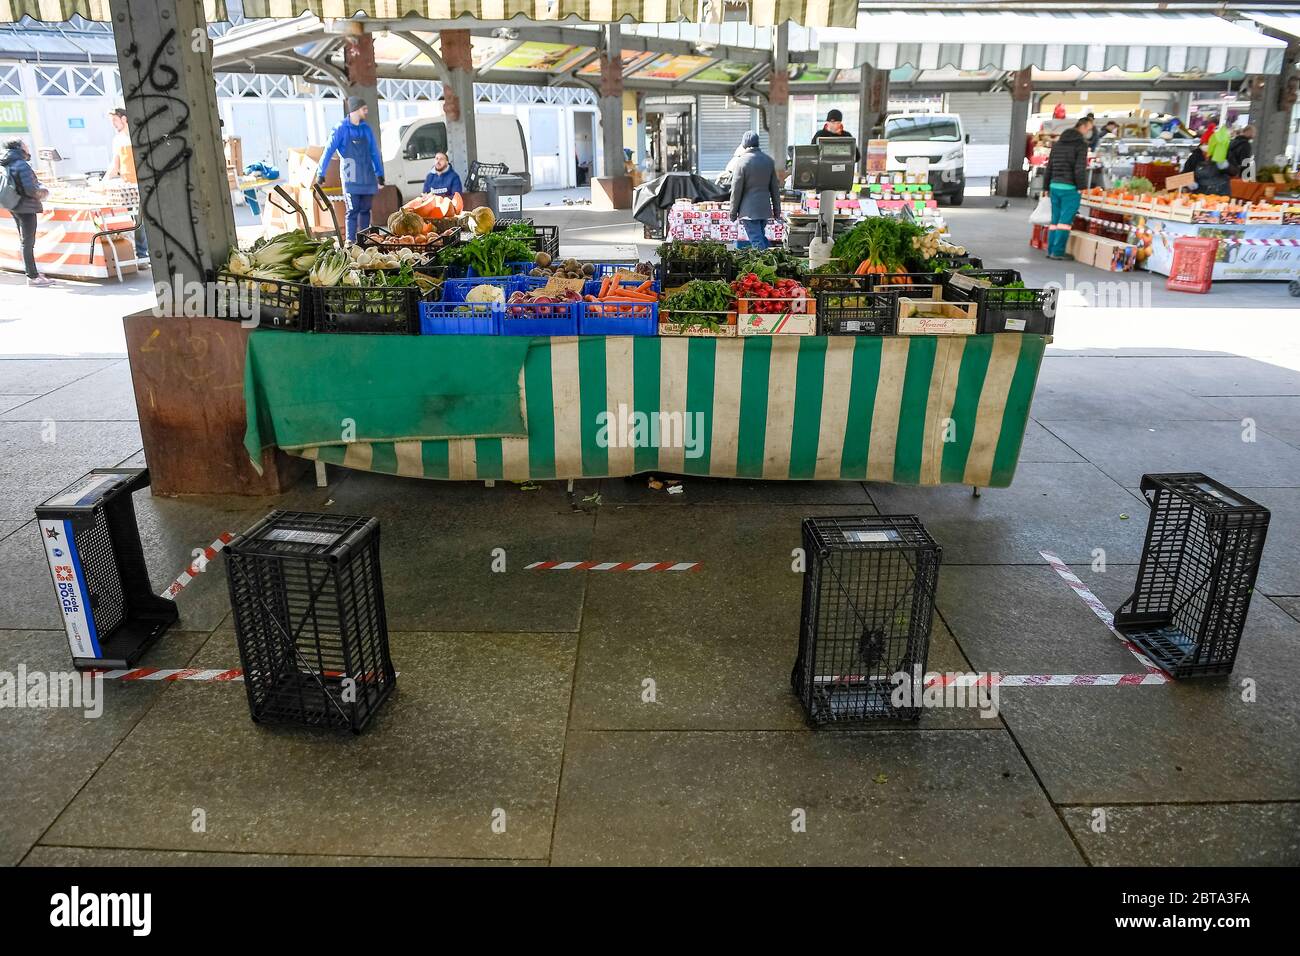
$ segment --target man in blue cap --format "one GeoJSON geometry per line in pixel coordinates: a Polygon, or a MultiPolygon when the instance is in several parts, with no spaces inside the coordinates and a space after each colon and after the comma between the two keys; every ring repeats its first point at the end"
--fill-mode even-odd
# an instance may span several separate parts
{"type": "Polygon", "coordinates": [[[340,158],[341,179],[346,201],[346,239],[353,242],[358,231],[369,226],[374,195],[384,183],[383,163],[374,133],[365,121],[369,109],[362,98],[354,96],[347,98],[347,116],[335,130],[320,163],[317,180],[323,183],[327,169],[336,151],[340,158]]]}

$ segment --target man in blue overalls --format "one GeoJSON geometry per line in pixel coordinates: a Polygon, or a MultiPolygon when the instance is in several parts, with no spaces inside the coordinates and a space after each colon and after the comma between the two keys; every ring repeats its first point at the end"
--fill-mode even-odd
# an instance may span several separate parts
{"type": "Polygon", "coordinates": [[[423,186],[423,192],[448,197],[456,193],[463,193],[463,187],[461,177],[450,165],[446,152],[439,152],[434,155],[432,168],[426,176],[423,186]]]}
{"type": "Polygon", "coordinates": [[[373,132],[365,120],[369,109],[362,98],[354,96],[347,98],[347,117],[335,130],[320,163],[317,179],[323,183],[326,171],[335,153],[340,155],[341,179],[346,201],[346,239],[353,242],[358,231],[369,226],[374,196],[384,181],[382,158],[373,132]]]}

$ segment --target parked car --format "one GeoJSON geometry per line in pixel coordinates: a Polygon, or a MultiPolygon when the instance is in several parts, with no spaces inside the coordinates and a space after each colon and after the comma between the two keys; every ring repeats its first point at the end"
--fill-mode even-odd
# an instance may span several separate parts
{"type": "Polygon", "coordinates": [[[961,205],[964,199],[966,148],[970,136],[964,132],[959,114],[948,113],[919,112],[889,115],[885,120],[884,137],[888,141],[887,166],[888,171],[905,171],[908,158],[923,157],[929,160],[929,180],[937,200],[956,206],[961,205]]]}
{"type": "MultiPolygon", "coordinates": [[[[447,150],[447,128],[442,110],[434,107],[427,115],[381,124],[381,146],[387,183],[397,186],[404,201],[420,193],[435,154],[447,150]]],[[[475,117],[477,148],[475,159],[482,163],[505,164],[509,173],[524,177],[528,184],[526,190],[531,190],[528,150],[522,127],[517,117],[509,114],[489,114],[477,113],[475,117]]],[[[450,156],[451,163],[468,187],[470,163],[466,157],[450,156]]]]}

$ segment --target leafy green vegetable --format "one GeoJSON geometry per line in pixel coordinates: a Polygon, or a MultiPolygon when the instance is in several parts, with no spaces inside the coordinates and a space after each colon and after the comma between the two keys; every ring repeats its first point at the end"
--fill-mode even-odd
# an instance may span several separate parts
{"type": "Polygon", "coordinates": [[[498,276],[508,274],[507,263],[533,260],[534,253],[531,241],[534,234],[531,227],[523,223],[515,223],[503,230],[476,237],[463,244],[441,250],[436,261],[442,265],[460,265],[470,267],[480,276],[498,276]]]}
{"type": "Polygon", "coordinates": [[[807,261],[779,247],[772,247],[766,250],[747,250],[737,255],[735,262],[737,273],[741,275],[751,272],[755,273],[764,282],[775,283],[778,278],[802,279],[807,274],[807,261]]]}
{"type": "Polygon", "coordinates": [[[708,240],[693,242],[675,240],[661,245],[656,250],[660,262],[676,261],[729,264],[732,258],[732,253],[724,243],[708,240]]]}
{"type": "Polygon", "coordinates": [[[890,271],[917,271],[923,263],[918,252],[913,246],[912,240],[925,235],[925,229],[904,220],[881,216],[866,218],[836,239],[832,251],[832,257],[840,260],[839,265],[845,271],[852,272],[861,262],[869,260],[882,264],[890,271]]]}
{"type": "Polygon", "coordinates": [[[702,327],[716,332],[720,327],[725,314],[735,309],[735,297],[729,284],[724,282],[696,280],[687,283],[680,289],[665,296],[661,305],[661,311],[664,321],[688,327],[702,327]]]}

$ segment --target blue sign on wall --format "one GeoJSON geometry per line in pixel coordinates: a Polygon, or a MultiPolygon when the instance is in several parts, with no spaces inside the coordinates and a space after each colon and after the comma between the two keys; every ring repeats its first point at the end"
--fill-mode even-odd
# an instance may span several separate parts
{"type": "Polygon", "coordinates": [[[85,119],[80,117],[69,117],[67,121],[69,129],[85,129],[85,119]]]}

